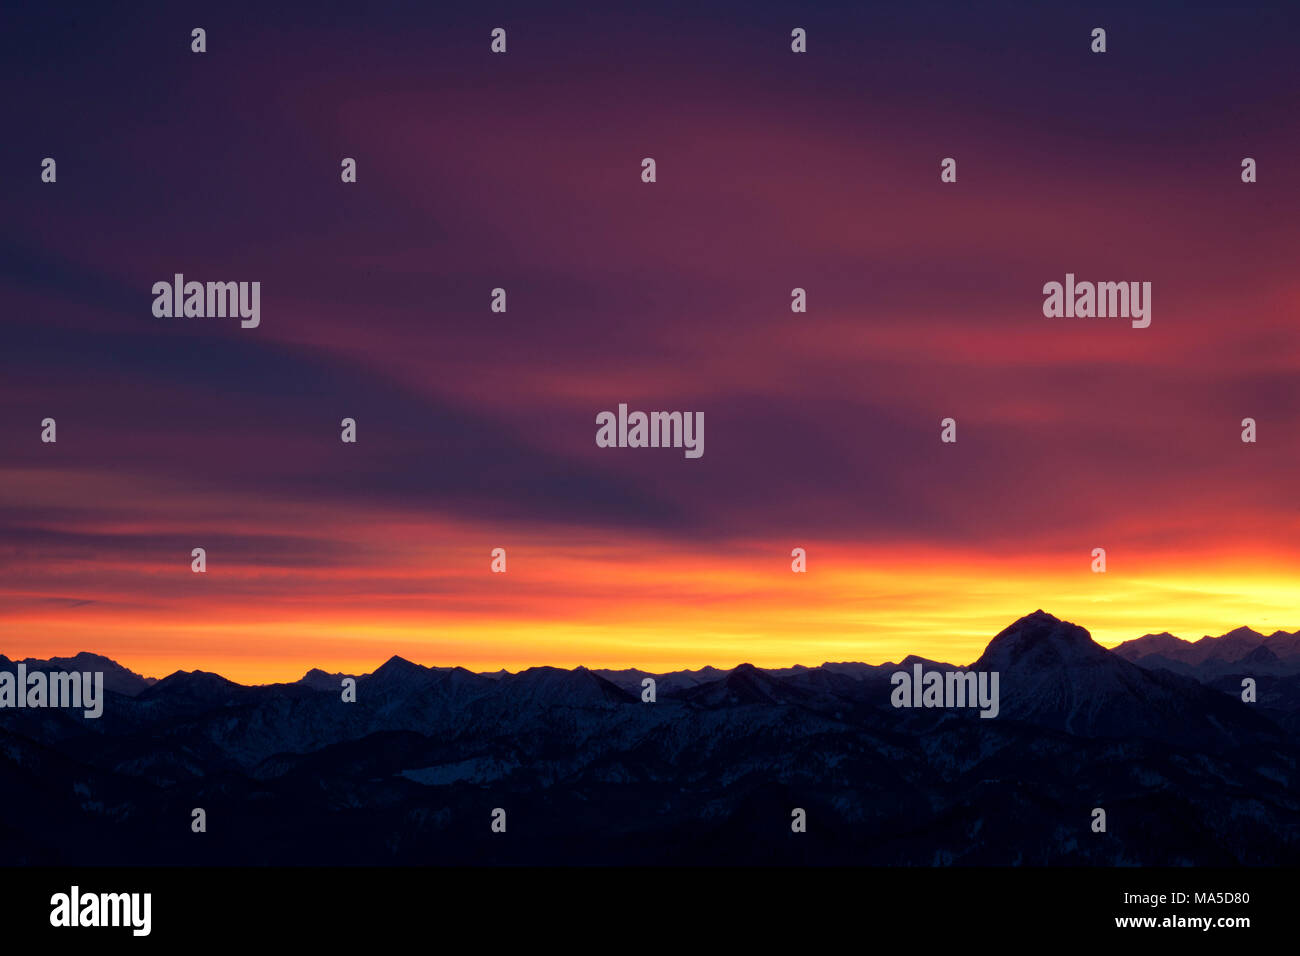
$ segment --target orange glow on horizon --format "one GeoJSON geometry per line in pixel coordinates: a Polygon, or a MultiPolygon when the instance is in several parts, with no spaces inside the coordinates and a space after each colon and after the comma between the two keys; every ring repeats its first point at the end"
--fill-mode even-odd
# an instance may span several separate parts
{"type": "Polygon", "coordinates": [[[395,653],[421,664],[515,671],[531,666],[637,667],[655,672],[744,663],[773,667],[838,661],[895,662],[910,653],[958,664],[971,663],[999,630],[1037,607],[1085,627],[1105,647],[1160,630],[1192,639],[1246,625],[1266,633],[1300,628],[1295,561],[1285,556],[1122,555],[1111,555],[1111,571],[1094,575],[1085,549],[1065,560],[1060,554],[1005,557],[932,550],[807,543],[808,573],[791,573],[788,544],[755,544],[713,555],[647,542],[617,550],[577,540],[567,547],[528,541],[508,546],[508,573],[489,573],[490,542],[479,532],[480,545],[437,548],[436,556],[413,546],[405,559],[352,567],[230,567],[211,556],[207,575],[192,575],[187,566],[120,565],[87,578],[51,591],[79,594],[79,601],[53,599],[10,586],[4,589],[5,654],[11,657],[69,656],[83,650],[104,654],[147,676],[160,677],[179,669],[213,671],[245,684],[295,680],[310,668],[365,674],[395,653]]]}

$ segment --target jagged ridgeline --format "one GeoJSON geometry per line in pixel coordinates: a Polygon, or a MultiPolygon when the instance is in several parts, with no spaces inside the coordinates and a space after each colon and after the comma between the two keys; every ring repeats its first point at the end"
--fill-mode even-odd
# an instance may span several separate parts
{"type": "Polygon", "coordinates": [[[769,671],[745,665],[666,674],[540,667],[513,674],[421,666],[395,657],[365,676],[312,671],[295,683],[247,687],[201,671],[179,672],[153,682],[95,654],[45,661],[0,659],[0,673],[103,672],[102,716],[49,707],[0,707],[0,787],[5,796],[0,857],[5,864],[174,863],[595,863],[1176,865],[1293,864],[1300,861],[1300,634],[1261,635],[1244,629],[1193,643],[1153,634],[1106,651],[1081,628],[1039,611],[1003,630],[968,669],[912,657],[895,664],[834,663],[769,671]],[[1000,701],[994,720],[971,708],[893,706],[894,674],[973,671],[999,674],[1000,701]],[[193,808],[204,808],[207,832],[190,829],[193,808]],[[796,808],[807,823],[801,833],[790,825],[796,808]],[[1094,828],[1097,808],[1105,809],[1105,831],[1094,828]]]}

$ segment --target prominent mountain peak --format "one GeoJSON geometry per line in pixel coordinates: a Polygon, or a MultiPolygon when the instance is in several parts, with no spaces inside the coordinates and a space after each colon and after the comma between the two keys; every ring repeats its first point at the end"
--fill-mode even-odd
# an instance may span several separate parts
{"type": "Polygon", "coordinates": [[[1106,655],[1106,651],[1092,639],[1088,631],[1080,626],[1061,620],[1039,609],[1021,618],[1000,633],[990,642],[981,658],[972,667],[979,670],[1007,670],[1024,665],[1037,667],[1076,663],[1106,655]]]}
{"type": "Polygon", "coordinates": [[[1030,722],[1080,736],[1126,738],[1137,736],[1185,745],[1191,740],[1204,748],[1231,748],[1238,730],[1249,731],[1258,719],[1231,697],[1174,674],[1147,670],[1099,646],[1084,628],[1038,611],[1017,621],[993,639],[973,669],[1000,673],[1001,715],[1009,720],[1030,722]]]}

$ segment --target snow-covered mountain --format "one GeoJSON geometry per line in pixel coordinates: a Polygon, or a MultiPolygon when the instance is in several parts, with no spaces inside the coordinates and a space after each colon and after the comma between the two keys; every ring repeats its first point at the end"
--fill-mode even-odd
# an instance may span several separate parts
{"type": "MultiPolygon", "coordinates": [[[[1202,682],[1144,663],[1177,645],[1156,634],[1140,666],[1095,643],[1084,629],[1037,610],[995,636],[971,669],[999,672],[1000,714],[985,720],[972,710],[893,708],[890,675],[897,670],[951,671],[954,666],[910,657],[895,665],[841,663],[767,670],[748,665],[664,675],[544,667],[492,675],[418,665],[397,656],[356,679],[356,702],[343,701],[343,675],[312,670],[297,682],[246,687],[203,671],[180,671],[142,688],[131,681],[108,693],[103,718],[89,721],[62,711],[0,709],[0,787],[7,811],[0,823],[0,862],[325,863],[801,862],[933,865],[941,863],[1215,864],[1300,863],[1300,677],[1263,674],[1279,660],[1269,637],[1229,663],[1258,672],[1258,703],[1243,702],[1237,674],[1202,682]],[[203,805],[220,840],[195,841],[189,829],[189,808],[203,805]],[[484,820],[492,807],[509,808],[511,840],[492,840],[484,820]],[[787,840],[791,807],[805,808],[811,821],[805,841],[787,840]],[[1112,826],[1104,838],[1090,832],[1091,809],[1106,806],[1112,826]],[[640,681],[656,676],[657,700],[643,702],[640,681]]],[[[108,670],[101,660],[81,655],[69,660],[108,670]]]]}
{"type": "Polygon", "coordinates": [[[1272,726],[1238,701],[1187,678],[1139,667],[1096,643],[1086,630],[1039,610],[1019,620],[995,637],[971,669],[1000,672],[1001,716],[1082,736],[1124,738],[1138,736],[1201,749],[1229,749],[1254,733],[1267,734],[1272,726]]]}

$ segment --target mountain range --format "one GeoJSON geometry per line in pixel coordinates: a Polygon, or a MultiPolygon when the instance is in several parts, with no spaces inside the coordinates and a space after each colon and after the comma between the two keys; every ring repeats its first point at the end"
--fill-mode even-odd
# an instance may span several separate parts
{"type": "MultiPolygon", "coordinates": [[[[536,667],[515,673],[420,666],[396,656],[356,680],[356,702],[343,701],[343,675],[314,670],[292,683],[244,686],[203,671],[180,671],[153,681],[98,655],[22,661],[27,670],[102,670],[107,694],[101,719],[55,709],[0,709],[0,787],[7,812],[0,821],[0,862],[8,864],[325,864],[329,863],[474,864],[1270,865],[1300,862],[1300,656],[1296,634],[1239,631],[1194,642],[1152,634],[1107,651],[1082,628],[1039,610],[998,633],[970,669],[1000,674],[1000,712],[990,721],[973,710],[891,707],[891,674],[899,670],[954,671],[951,665],[910,656],[897,664],[826,663],[818,667],[705,669],[670,673],[536,667]],[[207,832],[191,831],[192,809],[205,809],[207,832]],[[496,807],[508,813],[505,834],[489,826],[496,807]],[[795,807],[807,812],[807,832],[790,829],[795,807]],[[1106,810],[1107,831],[1092,831],[1094,808],[1106,810]],[[655,677],[657,700],[642,700],[644,678],[655,677]],[[1242,700],[1246,677],[1257,682],[1258,701],[1242,700]]],[[[0,655],[0,671],[17,664],[0,655]]]]}
{"type": "Polygon", "coordinates": [[[1198,677],[1202,679],[1220,676],[1244,665],[1256,671],[1280,674],[1300,674],[1300,631],[1290,633],[1279,630],[1267,636],[1246,627],[1240,627],[1219,637],[1204,637],[1194,642],[1181,639],[1167,633],[1149,634],[1117,646],[1113,651],[1125,659],[1151,669],[1161,668],[1198,677]]]}

